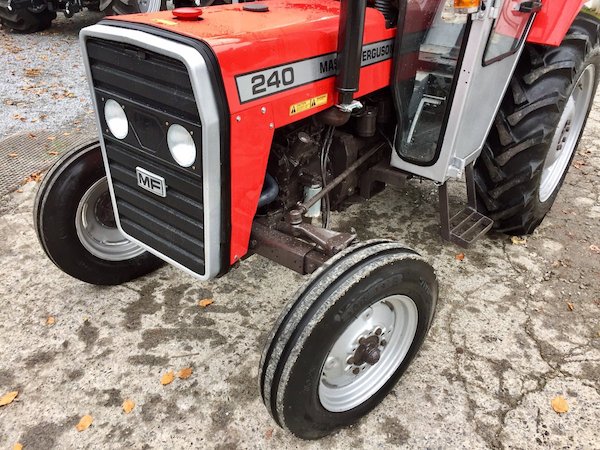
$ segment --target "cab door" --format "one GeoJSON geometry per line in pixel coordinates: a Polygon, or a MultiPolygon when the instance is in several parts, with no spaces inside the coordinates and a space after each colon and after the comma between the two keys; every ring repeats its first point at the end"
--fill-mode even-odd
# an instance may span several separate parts
{"type": "Polygon", "coordinates": [[[392,154],[391,166],[442,183],[448,179],[462,176],[464,168],[475,160],[480,153],[519,58],[534,16],[542,4],[536,1],[492,0],[484,1],[479,12],[468,15],[454,14],[450,4],[443,0],[408,1],[404,23],[396,42],[393,88],[399,123],[395,139],[395,150],[392,154]],[[411,3],[419,5],[418,11],[410,7],[411,3]]]}

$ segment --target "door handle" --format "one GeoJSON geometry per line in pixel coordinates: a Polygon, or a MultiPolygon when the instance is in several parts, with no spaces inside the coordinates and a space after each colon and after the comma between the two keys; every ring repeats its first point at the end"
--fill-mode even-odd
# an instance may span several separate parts
{"type": "Polygon", "coordinates": [[[518,6],[518,11],[524,13],[536,13],[542,10],[542,3],[541,1],[533,0],[528,0],[526,1],[522,1],[518,6]]]}

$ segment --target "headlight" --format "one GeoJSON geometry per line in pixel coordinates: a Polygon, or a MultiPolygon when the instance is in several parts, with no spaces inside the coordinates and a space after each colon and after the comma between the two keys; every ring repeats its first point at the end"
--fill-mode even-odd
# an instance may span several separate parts
{"type": "Polygon", "coordinates": [[[106,101],[104,108],[104,114],[107,125],[111,133],[118,139],[123,139],[127,136],[129,127],[128,120],[125,112],[119,103],[112,99],[106,101]]]}
{"type": "Polygon", "coordinates": [[[193,139],[190,133],[182,125],[174,124],[169,127],[167,135],[167,141],[170,152],[176,162],[183,167],[189,167],[193,165],[196,159],[196,147],[193,139]]]}

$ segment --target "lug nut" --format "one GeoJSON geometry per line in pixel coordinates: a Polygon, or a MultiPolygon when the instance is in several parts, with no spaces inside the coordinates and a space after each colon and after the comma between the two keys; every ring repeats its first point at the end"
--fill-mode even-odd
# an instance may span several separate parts
{"type": "Polygon", "coordinates": [[[352,365],[354,364],[354,356],[353,358],[352,356],[347,359],[347,364],[352,365]]]}
{"type": "Polygon", "coordinates": [[[378,336],[382,334],[382,330],[383,329],[380,328],[376,329],[375,334],[376,335],[378,336]]]}
{"type": "Polygon", "coordinates": [[[354,368],[352,372],[353,372],[353,374],[357,375],[360,371],[361,370],[357,367],[355,368],[354,368]]]}
{"type": "Polygon", "coordinates": [[[380,344],[382,345],[380,346],[384,346],[383,347],[387,345],[387,341],[384,339],[383,339],[380,344]]]}

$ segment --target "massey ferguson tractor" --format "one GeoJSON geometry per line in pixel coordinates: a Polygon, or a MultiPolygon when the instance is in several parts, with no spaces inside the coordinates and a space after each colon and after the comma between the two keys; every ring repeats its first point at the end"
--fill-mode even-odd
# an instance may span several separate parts
{"type": "Polygon", "coordinates": [[[225,275],[250,254],[259,254],[309,277],[291,298],[267,339],[259,369],[260,396],[276,423],[302,439],[316,439],[355,421],[375,407],[394,386],[418,352],[431,325],[439,293],[434,268],[414,251],[388,239],[359,242],[352,230],[330,230],[330,213],[414,177],[433,182],[438,186],[442,237],[466,247],[492,228],[517,235],[532,233],[551,208],[573,157],[589,113],[600,73],[599,19],[583,11],[580,0],[374,0],[270,0],[115,17],[82,30],[81,43],[101,139],[66,153],[47,174],[35,202],[35,228],[46,254],[61,270],[89,284],[116,285],[150,273],[166,261],[202,281],[225,275]],[[467,205],[455,215],[448,206],[447,181],[465,177],[467,205]]]}

